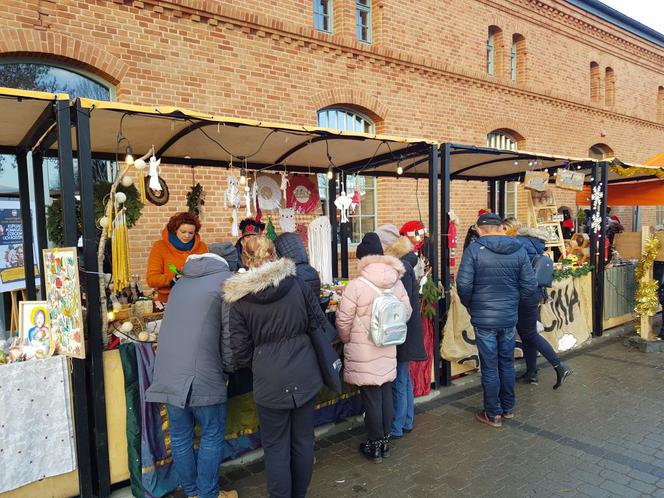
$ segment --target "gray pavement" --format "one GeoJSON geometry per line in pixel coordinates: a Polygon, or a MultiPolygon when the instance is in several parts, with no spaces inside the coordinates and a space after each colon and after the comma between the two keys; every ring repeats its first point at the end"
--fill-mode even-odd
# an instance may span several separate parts
{"type": "MultiPolygon", "coordinates": [[[[574,353],[565,360],[576,370],[561,389],[553,392],[554,374],[550,367],[542,365],[539,386],[518,385],[516,418],[496,430],[473,420],[473,414],[481,408],[482,397],[477,375],[462,387],[443,388],[440,397],[416,407],[415,432],[395,442],[391,458],[378,465],[366,461],[356,449],[365,436],[362,425],[330,433],[318,440],[310,497],[478,497],[491,496],[514,497],[634,497],[643,496],[664,497],[664,357],[664,353],[642,353],[625,347],[621,338],[599,340],[586,349],[574,353]]],[[[223,489],[237,489],[241,498],[266,496],[263,463],[259,461],[239,467],[225,468],[222,473],[223,489]]]]}

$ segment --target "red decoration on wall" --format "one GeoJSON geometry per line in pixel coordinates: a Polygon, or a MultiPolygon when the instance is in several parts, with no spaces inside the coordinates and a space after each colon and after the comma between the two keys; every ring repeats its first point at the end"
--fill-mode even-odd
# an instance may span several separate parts
{"type": "Polygon", "coordinates": [[[306,214],[315,210],[319,206],[320,197],[317,184],[311,178],[313,177],[302,175],[289,176],[289,182],[287,190],[287,207],[294,208],[295,212],[301,214],[306,214]]]}

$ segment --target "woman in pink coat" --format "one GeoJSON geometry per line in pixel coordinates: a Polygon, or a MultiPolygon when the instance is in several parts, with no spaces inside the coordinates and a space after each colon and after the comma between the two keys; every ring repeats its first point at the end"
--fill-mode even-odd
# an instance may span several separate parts
{"type": "MultiPolygon", "coordinates": [[[[349,283],[345,289],[336,316],[336,325],[340,339],[344,344],[344,377],[346,382],[359,386],[365,409],[365,423],[368,434],[368,442],[360,444],[360,452],[377,463],[381,462],[383,457],[389,457],[389,435],[393,417],[392,382],[396,377],[396,346],[378,347],[370,340],[369,331],[374,299],[378,296],[377,292],[361,279],[357,278],[349,283]]],[[[375,233],[369,232],[357,247],[360,275],[378,288],[384,290],[390,289],[407,307],[409,318],[412,311],[408,296],[400,280],[404,273],[404,268],[401,262],[394,257],[383,255],[381,242],[375,233]]]]}

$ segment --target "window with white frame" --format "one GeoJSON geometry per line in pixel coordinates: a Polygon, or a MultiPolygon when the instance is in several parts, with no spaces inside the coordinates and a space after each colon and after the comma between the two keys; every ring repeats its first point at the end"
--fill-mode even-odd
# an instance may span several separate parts
{"type": "Polygon", "coordinates": [[[372,39],[371,24],[371,0],[356,0],[356,28],[358,40],[365,43],[371,43],[372,39]]]}
{"type": "MultiPolygon", "coordinates": [[[[92,74],[77,68],[70,67],[63,64],[35,59],[0,61],[0,86],[28,90],[33,90],[54,93],[67,93],[71,98],[84,97],[99,100],[113,100],[113,87],[92,74]]],[[[18,185],[15,155],[0,155],[0,185],[8,187],[7,192],[13,191],[18,185]]],[[[45,188],[52,190],[60,190],[59,165],[57,158],[44,158],[45,180],[45,188]]],[[[93,179],[98,180],[108,180],[110,176],[110,167],[107,161],[93,160],[93,179]]],[[[74,159],[75,180],[78,181],[78,172],[77,160],[74,159]]],[[[4,189],[0,186],[0,196],[4,189]]]]}
{"type": "MultiPolygon", "coordinates": [[[[515,137],[505,131],[497,130],[487,134],[487,146],[495,149],[512,150],[517,150],[517,141],[515,137]]],[[[516,217],[518,210],[518,182],[507,182],[505,189],[505,204],[504,209],[505,217],[516,217]]]]}
{"type": "Polygon", "coordinates": [[[314,0],[314,26],[316,30],[328,33],[333,33],[332,14],[332,0],[314,0]]]}
{"type": "MultiPolygon", "coordinates": [[[[351,225],[349,242],[354,244],[359,243],[365,234],[376,229],[377,223],[377,207],[376,182],[374,177],[358,175],[346,177],[346,186],[347,192],[352,194],[356,190],[360,193],[361,201],[359,206],[354,213],[349,213],[349,218],[351,225]]],[[[375,123],[367,116],[350,108],[338,107],[330,107],[318,111],[318,126],[323,127],[351,131],[370,133],[375,133],[375,123]]],[[[326,174],[318,174],[318,181],[319,190],[323,213],[328,216],[329,210],[329,183],[326,174]]],[[[340,187],[340,179],[338,174],[337,179],[337,191],[340,187]]]]}
{"type": "Polygon", "coordinates": [[[487,72],[490,76],[494,76],[494,58],[495,38],[495,34],[493,30],[489,30],[487,42],[487,72]]]}
{"type": "Polygon", "coordinates": [[[657,206],[656,209],[656,225],[664,225],[664,206],[657,206]]]}

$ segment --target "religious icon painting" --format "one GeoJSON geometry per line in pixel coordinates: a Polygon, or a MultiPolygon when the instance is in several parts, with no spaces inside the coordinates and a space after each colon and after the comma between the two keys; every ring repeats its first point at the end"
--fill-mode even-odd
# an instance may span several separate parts
{"type": "Polygon", "coordinates": [[[52,335],[50,325],[50,317],[47,301],[24,301],[19,303],[19,343],[23,353],[27,359],[40,359],[48,357],[52,355],[55,348],[55,342],[52,335]]]}
{"type": "Polygon", "coordinates": [[[77,248],[73,247],[48,249],[43,250],[45,287],[52,334],[55,339],[55,351],[60,354],[78,358],[85,358],[84,330],[83,325],[80,288],[78,274],[77,248]]]}

